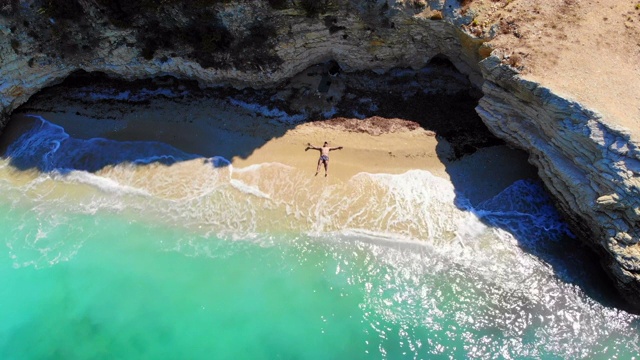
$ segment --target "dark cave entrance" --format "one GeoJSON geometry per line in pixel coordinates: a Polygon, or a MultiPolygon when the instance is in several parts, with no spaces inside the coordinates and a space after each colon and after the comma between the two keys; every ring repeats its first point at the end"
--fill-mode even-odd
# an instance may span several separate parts
{"type": "MultiPolygon", "coordinates": [[[[392,119],[396,118],[412,121],[450,143],[452,148],[451,161],[472,153],[481,148],[505,144],[489,131],[475,111],[481,93],[445,56],[436,56],[422,69],[395,68],[383,73],[371,71],[344,71],[339,63],[333,60],[312,66],[289,79],[269,88],[255,89],[248,84],[243,88],[221,85],[214,87],[200,87],[197,81],[180,79],[169,76],[161,76],[150,79],[126,81],[100,73],[74,72],[61,83],[44,89],[19,108],[13,114],[50,110],[56,97],[89,105],[96,104],[115,107],[140,105],[146,106],[153,97],[170,97],[176,94],[184,94],[185,99],[213,98],[228,99],[244,104],[251,104],[296,118],[291,125],[307,121],[319,121],[334,118],[369,118],[374,116],[392,119]]],[[[273,120],[279,121],[276,115],[273,120]]]]}

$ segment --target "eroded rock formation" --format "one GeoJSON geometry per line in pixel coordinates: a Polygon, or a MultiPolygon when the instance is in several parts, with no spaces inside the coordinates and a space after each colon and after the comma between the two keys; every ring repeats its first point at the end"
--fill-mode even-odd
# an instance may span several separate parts
{"type": "Polygon", "coordinates": [[[418,1],[414,0],[271,0],[267,1],[177,0],[150,1],[146,0],[11,0],[0,7],[0,126],[4,126],[10,113],[42,88],[58,83],[76,70],[99,71],[124,79],[136,79],[167,75],[196,81],[204,87],[226,84],[238,87],[272,87],[314,64],[334,59],[344,71],[365,70],[384,71],[396,67],[421,67],[437,56],[445,56],[485,94],[476,110],[491,130],[514,145],[529,152],[531,161],[539,168],[540,175],[579,235],[602,255],[602,261],[621,291],[631,303],[640,308],[640,253],[638,221],[640,217],[639,185],[640,157],[636,143],[624,129],[617,129],[596,113],[552,93],[540,85],[523,80],[510,68],[493,57],[485,58],[489,52],[482,42],[460,30],[459,2],[455,0],[418,1]]]}
{"type": "Polygon", "coordinates": [[[528,151],[530,160],[538,169],[541,177],[572,225],[574,231],[601,255],[602,263],[614,279],[625,297],[636,306],[640,308],[640,251],[638,223],[640,219],[640,150],[637,143],[626,130],[609,124],[598,114],[573,101],[561,98],[539,84],[521,79],[511,68],[502,66],[497,58],[491,57],[480,62],[486,80],[483,86],[484,96],[476,109],[484,121],[495,134],[511,143],[528,151]]]}
{"type": "Polygon", "coordinates": [[[74,1],[59,0],[41,1],[33,0],[14,4],[6,9],[0,21],[0,30],[5,35],[1,41],[0,102],[5,116],[39,90],[60,81],[75,70],[100,71],[126,79],[134,79],[165,75],[197,80],[203,87],[225,83],[237,86],[263,87],[277,84],[314,64],[334,59],[347,71],[366,69],[385,70],[398,66],[421,67],[438,54],[445,55],[477,85],[481,84],[477,51],[482,41],[473,39],[448,22],[429,19],[430,9],[419,2],[385,1],[239,1],[235,2],[207,0],[193,2],[174,0],[157,2],[142,0],[117,1],[77,0],[76,6],[68,5],[74,1]]]}

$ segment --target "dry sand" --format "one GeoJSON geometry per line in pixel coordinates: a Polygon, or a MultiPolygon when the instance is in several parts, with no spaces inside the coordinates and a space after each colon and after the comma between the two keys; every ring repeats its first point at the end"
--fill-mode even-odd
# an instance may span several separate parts
{"type": "Polygon", "coordinates": [[[492,46],[508,57],[505,61],[521,69],[523,77],[540,83],[562,96],[576,100],[605,116],[606,120],[629,129],[637,139],[640,134],[640,0],[471,0],[466,2],[469,10],[476,15],[475,24],[468,29],[477,34],[486,33],[494,24],[499,29],[497,36],[489,42],[492,46]]]}
{"type": "MultiPolygon", "coordinates": [[[[328,141],[332,147],[343,146],[343,150],[336,150],[330,153],[330,173],[332,177],[347,179],[360,172],[383,173],[401,173],[411,169],[423,169],[446,178],[445,168],[437,153],[438,141],[433,134],[420,128],[413,130],[402,129],[397,132],[375,135],[348,131],[336,126],[323,126],[325,122],[318,122],[301,124],[288,131],[281,137],[272,139],[256,150],[247,158],[233,157],[233,164],[242,167],[252,164],[277,161],[307,171],[311,176],[315,173],[319,152],[314,150],[304,151],[307,142],[320,147],[324,141],[328,141]]],[[[371,122],[375,120],[367,119],[354,121],[371,122]]],[[[321,169],[320,176],[324,175],[324,169],[321,169]]]]}

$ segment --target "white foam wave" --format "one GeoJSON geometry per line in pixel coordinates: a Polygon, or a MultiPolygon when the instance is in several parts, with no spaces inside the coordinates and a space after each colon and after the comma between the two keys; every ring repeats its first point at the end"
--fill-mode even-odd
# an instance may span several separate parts
{"type": "Polygon", "coordinates": [[[294,124],[302,122],[307,119],[307,115],[303,113],[303,114],[290,115],[286,112],[277,108],[270,108],[266,106],[258,104],[252,103],[248,103],[237,99],[229,98],[229,103],[235,106],[241,107],[246,110],[260,115],[267,118],[272,118],[280,122],[290,124],[294,124]]]}
{"type": "Polygon", "coordinates": [[[111,165],[124,163],[143,164],[157,163],[168,164],[197,158],[197,155],[186,153],[165,143],[154,141],[118,141],[101,138],[80,139],[72,137],[62,127],[52,123],[40,116],[34,115],[28,115],[39,120],[40,124],[28,130],[7,148],[6,155],[17,168],[24,169],[35,168],[45,172],[58,171],[84,170],[94,172],[111,165]]]}
{"type": "Polygon", "coordinates": [[[334,233],[338,237],[367,236],[377,239],[388,239],[397,243],[406,241],[425,244],[440,256],[449,258],[458,266],[477,269],[477,273],[487,277],[501,277],[506,284],[509,278],[523,280],[532,273],[550,268],[520,248],[521,242],[509,231],[514,218],[517,228],[538,227],[542,230],[527,229],[530,233],[543,234],[549,228],[555,226],[552,219],[542,219],[540,214],[526,214],[526,208],[499,210],[479,210],[480,217],[465,201],[458,198],[451,183],[424,170],[414,170],[401,174],[381,174],[359,173],[347,181],[317,186],[313,179],[295,168],[277,163],[256,164],[243,168],[233,168],[224,157],[178,163],[169,167],[161,165],[119,165],[96,174],[80,171],[72,171],[66,174],[40,175],[26,184],[10,183],[1,186],[16,187],[12,191],[29,192],[33,208],[43,212],[63,211],[73,213],[125,212],[136,221],[155,221],[182,228],[195,234],[233,239],[256,239],[261,234],[280,232],[302,233],[321,237],[334,233]],[[88,185],[98,192],[72,190],[74,184],[88,185]],[[519,275],[511,274],[513,268],[519,268],[519,275]],[[491,221],[501,226],[490,228],[491,221]]]}
{"type": "Polygon", "coordinates": [[[226,158],[216,157],[203,161],[195,160],[167,167],[159,165],[139,166],[119,165],[97,174],[80,171],[72,171],[66,174],[40,175],[29,184],[31,188],[37,188],[40,183],[53,181],[52,186],[58,181],[91,185],[102,192],[119,197],[103,202],[106,211],[110,205],[116,209],[138,208],[139,196],[148,197],[146,211],[155,217],[217,233],[230,234],[237,230],[239,238],[246,234],[272,230],[297,231],[318,234],[349,229],[387,233],[419,240],[438,246],[450,244],[475,249],[489,246],[482,241],[488,228],[481,218],[509,217],[516,220],[526,216],[536,226],[546,229],[556,225],[540,222],[539,214],[526,214],[520,208],[503,211],[481,209],[474,213],[467,203],[458,199],[451,183],[424,170],[414,170],[398,175],[359,173],[345,183],[327,184],[319,188],[309,177],[292,167],[277,163],[256,164],[243,168],[234,168],[226,158]],[[242,225],[232,219],[243,219],[242,225]]]}
{"type": "Polygon", "coordinates": [[[234,167],[234,173],[238,173],[257,172],[264,168],[270,168],[277,167],[282,169],[288,171],[294,170],[294,167],[282,163],[276,162],[267,162],[265,163],[253,164],[242,168],[234,167]]]}
{"type": "Polygon", "coordinates": [[[351,186],[355,190],[352,199],[345,195],[345,201],[354,203],[361,211],[352,215],[347,223],[356,224],[358,219],[369,218],[361,227],[368,228],[380,228],[385,231],[407,235],[432,243],[445,242],[452,240],[460,229],[464,229],[466,224],[475,222],[479,223],[472,213],[461,210],[455,205],[456,195],[452,184],[424,170],[412,170],[402,174],[379,174],[359,173],[350,180],[351,186]]]}
{"type": "Polygon", "coordinates": [[[121,184],[112,179],[90,173],[83,171],[72,171],[67,174],[53,173],[53,179],[66,182],[89,185],[108,193],[116,195],[123,195],[127,194],[144,196],[146,197],[151,195],[147,190],[121,184]]]}
{"type": "Polygon", "coordinates": [[[244,193],[267,199],[270,199],[270,196],[261,191],[257,188],[246,184],[241,181],[233,179],[231,181],[230,179],[230,184],[235,188],[239,190],[244,193]]]}

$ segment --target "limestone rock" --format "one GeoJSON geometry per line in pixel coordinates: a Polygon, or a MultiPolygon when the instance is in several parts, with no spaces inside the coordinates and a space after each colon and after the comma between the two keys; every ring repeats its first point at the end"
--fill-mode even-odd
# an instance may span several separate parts
{"type": "Polygon", "coordinates": [[[436,55],[444,54],[479,87],[482,81],[477,63],[477,48],[483,41],[471,39],[451,23],[423,18],[419,14],[425,9],[411,1],[377,2],[332,1],[330,6],[317,5],[317,13],[311,14],[297,2],[281,2],[288,4],[283,10],[264,1],[221,2],[202,8],[197,6],[183,7],[179,3],[148,8],[148,2],[133,0],[127,2],[127,9],[146,12],[142,13],[122,13],[124,6],[112,7],[90,0],[70,0],[65,4],[77,4],[75,17],[52,8],[31,9],[36,1],[28,1],[10,11],[0,12],[0,29],[9,34],[0,38],[0,112],[5,116],[42,88],[58,83],[72,72],[79,70],[104,72],[125,79],[136,79],[165,75],[197,80],[203,87],[224,83],[240,87],[261,87],[274,85],[312,65],[332,59],[338,61],[345,71],[372,69],[382,71],[394,67],[421,67],[436,55]],[[198,11],[186,12],[185,8],[194,8],[198,11]]]}
{"type": "Polygon", "coordinates": [[[632,139],[627,131],[608,124],[602,116],[573,101],[561,98],[542,86],[520,78],[515,71],[500,64],[500,60],[494,56],[480,62],[486,81],[483,86],[484,97],[480,101],[477,111],[493,133],[530,153],[530,160],[539,170],[539,175],[572,225],[574,231],[602,256],[602,262],[612,275],[621,291],[636,307],[640,307],[640,258],[639,243],[640,231],[638,227],[640,199],[638,195],[639,162],[638,143],[632,139]]]}

